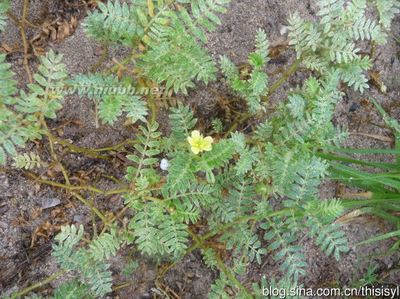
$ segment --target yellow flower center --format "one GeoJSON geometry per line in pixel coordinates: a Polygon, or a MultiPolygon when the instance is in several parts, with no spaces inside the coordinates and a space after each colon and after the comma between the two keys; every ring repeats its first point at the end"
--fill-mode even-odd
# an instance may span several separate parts
{"type": "Polygon", "coordinates": [[[199,132],[199,131],[196,130],[192,131],[191,136],[187,138],[188,141],[191,147],[191,151],[196,155],[204,151],[211,151],[212,148],[213,138],[209,136],[205,137],[199,132]]]}

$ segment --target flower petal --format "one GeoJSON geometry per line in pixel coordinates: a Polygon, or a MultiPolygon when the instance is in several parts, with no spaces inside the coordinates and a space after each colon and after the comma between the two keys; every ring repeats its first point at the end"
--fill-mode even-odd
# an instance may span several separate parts
{"type": "Polygon", "coordinates": [[[211,151],[212,149],[212,148],[211,144],[205,144],[202,148],[202,150],[207,151],[211,151]]]}
{"type": "Polygon", "coordinates": [[[200,138],[201,136],[200,132],[197,130],[192,131],[192,135],[191,133],[192,138],[200,138]]]}
{"type": "Polygon", "coordinates": [[[204,138],[204,141],[208,143],[208,144],[212,144],[213,142],[213,138],[210,136],[208,136],[204,138]]]}
{"type": "Polygon", "coordinates": [[[198,153],[199,155],[200,149],[196,146],[192,146],[191,149],[193,153],[197,155],[198,153]]]}

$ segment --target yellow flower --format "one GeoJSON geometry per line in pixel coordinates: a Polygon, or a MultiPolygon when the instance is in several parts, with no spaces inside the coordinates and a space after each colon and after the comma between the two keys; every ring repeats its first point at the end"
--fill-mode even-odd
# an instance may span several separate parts
{"type": "Polygon", "coordinates": [[[196,155],[203,151],[211,151],[212,148],[213,138],[209,136],[204,138],[202,134],[199,131],[196,130],[192,131],[191,137],[187,137],[187,139],[191,147],[191,151],[196,155]]]}

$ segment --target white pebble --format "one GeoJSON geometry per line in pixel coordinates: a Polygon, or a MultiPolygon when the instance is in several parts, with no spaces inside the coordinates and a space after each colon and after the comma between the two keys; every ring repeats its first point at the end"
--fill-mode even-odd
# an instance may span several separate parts
{"type": "Polygon", "coordinates": [[[169,164],[168,160],[164,158],[163,158],[160,163],[160,168],[164,171],[168,170],[169,164]]]}
{"type": "Polygon", "coordinates": [[[288,32],[288,27],[286,26],[282,26],[280,29],[280,34],[282,35],[286,35],[288,32]]]}

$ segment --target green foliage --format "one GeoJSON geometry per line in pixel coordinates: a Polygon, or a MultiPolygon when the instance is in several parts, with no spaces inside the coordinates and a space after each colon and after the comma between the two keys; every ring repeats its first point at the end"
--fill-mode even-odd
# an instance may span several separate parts
{"type": "MultiPolygon", "coordinates": [[[[148,117],[146,105],[141,96],[126,91],[136,85],[152,86],[165,84],[167,92],[186,93],[198,81],[206,84],[216,79],[217,67],[204,47],[207,35],[220,24],[218,14],[224,12],[229,0],[143,0],[99,2],[99,9],[89,14],[84,24],[88,35],[104,43],[132,47],[132,53],[122,63],[130,73],[129,77],[99,74],[81,74],[67,82],[62,57],[51,52],[42,59],[33,83],[28,85],[27,91],[18,93],[15,80],[4,55],[0,55],[0,164],[6,163],[8,155],[15,157],[15,166],[28,169],[39,164],[37,156],[27,154],[18,156],[16,147],[24,147],[27,141],[38,139],[48,133],[45,118],[55,118],[62,105],[65,86],[78,90],[78,94],[94,101],[97,117],[107,124],[113,124],[124,113],[132,123],[142,121],[135,131],[135,141],[126,146],[128,163],[125,177],[127,184],[117,193],[122,195],[126,208],[122,227],[109,223],[107,213],[102,233],[91,240],[85,239],[83,226],[66,225],[55,238],[53,256],[61,267],[78,279],[61,286],[55,293],[56,298],[104,296],[112,291],[112,274],[107,259],[117,254],[122,246],[135,246],[139,252],[159,261],[170,259],[176,261],[195,248],[200,248],[207,265],[220,271],[220,276],[211,287],[210,298],[251,298],[237,277],[244,274],[253,263],[262,264],[266,256],[271,256],[280,266],[282,279],[271,278],[270,285],[287,289],[300,283],[308,268],[305,253],[300,241],[304,237],[312,238],[325,254],[339,259],[348,249],[346,236],[337,220],[349,206],[363,204],[333,199],[320,201],[318,188],[330,171],[346,180],[357,179],[358,186],[370,184],[373,191],[392,199],[397,197],[398,173],[389,173],[389,177],[370,176],[347,165],[326,162],[334,159],[325,150],[339,145],[348,135],[332,123],[336,105],[344,96],[339,83],[344,82],[360,91],[368,87],[366,73],[373,64],[368,55],[361,55],[359,46],[362,41],[383,43],[386,38],[382,26],[387,27],[398,8],[398,1],[389,1],[386,7],[376,0],[381,17],[382,27],[366,16],[367,4],[366,0],[319,0],[318,22],[305,21],[296,13],[289,20],[289,37],[298,59],[314,73],[300,87],[289,91],[286,99],[282,99],[271,114],[261,104],[280,82],[269,89],[266,68],[269,58],[269,46],[266,32],[258,30],[255,50],[249,54],[247,69],[240,69],[224,55],[220,60],[220,66],[232,90],[246,101],[249,111],[241,111],[239,117],[260,113],[264,121],[256,125],[247,124],[245,132],[223,132],[227,125],[218,119],[212,121],[212,132],[207,131],[207,122],[198,122],[190,108],[180,103],[169,110],[169,123],[160,130],[158,123],[148,117]],[[211,147],[199,152],[188,141],[194,129],[203,136],[212,137],[211,147]]],[[[397,203],[390,203],[380,214],[396,224],[392,212],[398,212],[397,203]]],[[[381,111],[388,126],[398,133],[400,124],[381,111]]],[[[352,163],[351,158],[338,158],[337,162],[352,163]]],[[[396,171],[398,167],[399,158],[395,166],[379,165],[396,171]]],[[[0,6],[0,27],[5,9],[0,6]]],[[[243,123],[235,123],[228,126],[242,128],[243,123]]],[[[267,281],[263,279],[260,287],[268,286],[267,281]]],[[[358,163],[370,166],[379,164],[358,163]]]]}
{"type": "Polygon", "coordinates": [[[379,276],[378,271],[379,267],[373,262],[371,262],[368,266],[368,267],[365,273],[356,281],[352,283],[352,287],[354,287],[359,288],[364,286],[373,285],[379,283],[379,276]]]}
{"type": "Polygon", "coordinates": [[[211,286],[211,290],[209,294],[208,293],[208,298],[213,299],[229,299],[230,297],[228,290],[232,287],[230,281],[223,275],[221,275],[211,286]]]}
{"type": "Polygon", "coordinates": [[[6,25],[6,17],[5,15],[9,9],[10,5],[10,2],[7,0],[4,0],[0,1],[0,31],[1,33],[4,29],[6,25]]]}
{"type": "Polygon", "coordinates": [[[268,248],[271,251],[277,251],[274,257],[274,261],[283,261],[280,268],[287,278],[297,283],[300,275],[304,275],[306,266],[305,257],[301,250],[300,246],[296,245],[297,237],[293,228],[298,230],[298,227],[292,227],[292,232],[286,228],[287,223],[277,223],[276,219],[275,222],[265,223],[260,227],[267,231],[263,238],[268,241],[273,241],[268,248]]]}
{"type": "Polygon", "coordinates": [[[104,99],[99,106],[99,116],[104,122],[109,124],[113,124],[122,113],[126,112],[128,119],[129,117],[133,124],[139,120],[145,121],[145,117],[148,115],[147,109],[143,101],[140,100],[140,97],[136,96],[129,96],[131,97],[123,96],[109,96],[104,99]]]}
{"type": "Polygon", "coordinates": [[[212,127],[215,133],[221,133],[223,130],[223,125],[222,121],[218,118],[216,118],[212,120],[212,127]]]}
{"type": "Polygon", "coordinates": [[[0,164],[5,164],[8,155],[13,156],[17,155],[16,147],[24,147],[27,141],[40,139],[43,132],[41,128],[42,121],[41,116],[51,118],[56,118],[56,113],[62,106],[61,102],[63,98],[62,90],[64,86],[64,80],[67,75],[65,71],[65,65],[61,63],[62,56],[50,51],[46,57],[41,57],[41,63],[38,68],[38,73],[34,75],[35,83],[28,85],[29,91],[27,94],[21,89],[19,97],[16,88],[16,81],[12,79],[14,75],[10,70],[10,65],[5,62],[5,55],[0,55],[0,79],[1,83],[0,92],[0,164]]]}
{"type": "Polygon", "coordinates": [[[306,209],[306,213],[308,217],[306,224],[309,229],[309,234],[316,237],[316,244],[320,246],[322,251],[324,251],[327,256],[333,254],[336,260],[340,260],[340,254],[348,252],[349,250],[347,243],[347,239],[344,232],[340,230],[340,224],[334,223],[333,222],[336,218],[343,214],[344,208],[340,201],[336,200],[329,200],[331,201],[317,202],[310,202],[306,209]]]}
{"type": "Polygon", "coordinates": [[[92,37],[104,42],[120,42],[128,46],[132,45],[134,38],[143,34],[143,28],[138,24],[138,17],[133,6],[128,6],[126,2],[122,3],[118,0],[114,2],[109,1],[105,4],[101,2],[99,4],[99,11],[89,13],[84,24],[86,31],[90,37],[92,37]]]}
{"type": "Polygon", "coordinates": [[[188,238],[187,225],[178,222],[172,217],[168,217],[167,221],[162,222],[159,227],[161,232],[160,237],[160,241],[165,249],[166,253],[171,254],[176,258],[180,257],[184,252],[187,247],[188,238]]]}
{"type": "Polygon", "coordinates": [[[327,256],[333,254],[336,260],[340,260],[340,254],[343,252],[348,252],[349,250],[347,243],[347,239],[344,233],[339,230],[340,225],[336,224],[324,225],[321,223],[317,217],[309,217],[307,225],[310,229],[310,233],[312,236],[316,236],[316,244],[320,246],[322,251],[324,251],[327,256]]]}
{"type": "Polygon", "coordinates": [[[144,25],[150,26],[148,38],[144,38],[150,49],[143,55],[142,60],[139,64],[142,68],[143,74],[158,83],[165,82],[167,89],[172,89],[176,92],[180,92],[187,93],[188,88],[194,87],[194,80],[201,81],[205,83],[215,80],[217,70],[211,58],[206,51],[202,48],[202,44],[206,42],[206,33],[215,30],[216,25],[220,24],[220,20],[216,14],[225,12],[224,6],[231,0],[211,0],[207,1],[199,0],[190,1],[184,0],[180,0],[176,2],[187,4],[185,3],[191,3],[191,15],[187,9],[183,6],[176,12],[172,10],[164,10],[165,6],[161,6],[155,20],[148,21],[146,17],[144,25]],[[153,61],[160,62],[154,65],[153,61]],[[166,18],[168,21],[168,26],[166,26],[166,18]]]}
{"type": "Polygon", "coordinates": [[[116,255],[117,251],[119,250],[121,241],[118,237],[114,228],[110,233],[104,233],[98,238],[94,240],[90,243],[88,252],[94,260],[101,261],[109,258],[112,256],[116,255]]]}
{"type": "Polygon", "coordinates": [[[129,226],[133,233],[134,238],[139,250],[146,254],[158,254],[163,251],[159,241],[160,233],[157,226],[160,224],[160,220],[164,220],[163,213],[163,209],[154,203],[149,202],[142,204],[138,203],[133,207],[137,210],[135,216],[131,220],[129,226]]]}
{"type": "Polygon", "coordinates": [[[329,223],[333,221],[338,217],[342,215],[344,211],[344,209],[343,205],[341,201],[336,199],[331,199],[333,200],[329,200],[319,201],[320,200],[309,201],[306,207],[305,208],[307,212],[311,215],[318,216],[322,222],[327,223],[329,223]]]}
{"type": "Polygon", "coordinates": [[[53,255],[60,263],[63,268],[71,268],[75,266],[73,260],[72,262],[68,259],[73,253],[75,247],[81,240],[83,236],[84,231],[83,230],[83,226],[80,226],[77,230],[76,226],[63,226],[60,233],[54,238],[59,244],[53,245],[53,255]],[[62,258],[65,257],[65,259],[62,258]]]}
{"type": "Polygon", "coordinates": [[[174,93],[182,92],[187,94],[189,88],[194,88],[194,80],[205,82],[205,84],[216,79],[216,67],[207,52],[197,44],[196,40],[192,36],[187,35],[186,28],[180,23],[179,19],[174,19],[174,30],[169,33],[166,41],[163,40],[156,43],[151,43],[151,48],[142,58],[138,66],[142,68],[142,74],[147,77],[160,84],[165,82],[167,90],[173,89],[174,93]],[[158,61],[157,65],[153,61],[158,61]]]}
{"type": "MultiPolygon", "coordinates": [[[[350,209],[357,208],[359,212],[370,214],[380,217],[396,226],[399,226],[399,217],[393,217],[400,209],[397,200],[400,190],[400,181],[398,175],[400,156],[399,146],[400,126],[397,120],[391,117],[387,113],[375,100],[371,99],[382,116],[384,122],[394,135],[395,145],[395,149],[361,149],[334,147],[326,147],[324,152],[319,155],[329,161],[330,171],[337,180],[341,181],[350,186],[358,188],[366,191],[365,196],[360,196],[365,200],[353,200],[346,195],[346,208],[350,209]],[[393,154],[394,162],[388,163],[370,161],[362,156],[354,157],[353,154],[364,155],[374,155],[379,159],[393,154]],[[372,173],[371,168],[374,170],[372,173]]],[[[390,239],[400,234],[400,230],[394,230],[371,238],[360,243],[361,244],[368,244],[385,240],[390,239]]],[[[393,252],[399,248],[400,242],[396,241],[393,245],[390,251],[393,252]]]]}
{"type": "Polygon", "coordinates": [[[89,288],[85,285],[81,283],[77,280],[71,280],[64,283],[55,290],[54,295],[54,299],[84,299],[89,298],[87,299],[94,298],[94,297],[91,293],[89,288]]]}
{"type": "MultiPolygon", "coordinates": [[[[31,294],[33,295],[30,295],[24,298],[31,299],[43,299],[43,297],[36,294],[31,294]]],[[[6,297],[6,299],[9,299],[9,297],[6,297]]]]}
{"type": "Polygon", "coordinates": [[[63,226],[60,233],[55,238],[57,244],[53,244],[53,255],[59,264],[64,270],[75,272],[84,281],[89,285],[92,292],[97,296],[103,296],[112,291],[112,277],[109,268],[109,264],[105,263],[105,259],[116,253],[119,246],[119,242],[115,233],[104,233],[90,245],[89,249],[77,248],[84,235],[83,225],[78,228],[73,225],[71,226],[63,226]]]}
{"type": "Polygon", "coordinates": [[[220,25],[221,23],[216,13],[226,13],[225,5],[231,1],[229,0],[210,0],[206,1],[202,0],[178,0],[179,3],[190,4],[193,16],[190,16],[188,12],[184,7],[179,12],[181,20],[187,27],[190,33],[194,35],[204,43],[207,41],[206,35],[207,31],[214,31],[217,25],[220,25]]]}
{"type": "Polygon", "coordinates": [[[172,0],[158,1],[136,0],[129,5],[118,1],[113,2],[109,1],[105,4],[99,3],[100,11],[90,14],[85,23],[85,27],[88,35],[104,42],[115,42],[130,46],[134,46],[143,41],[148,47],[138,61],[138,65],[141,69],[141,75],[147,77],[160,84],[165,82],[167,89],[172,89],[176,92],[182,92],[187,93],[188,88],[194,87],[195,80],[207,83],[216,79],[216,68],[211,58],[201,45],[206,42],[206,32],[213,31],[220,22],[217,14],[225,11],[225,6],[230,0],[187,1],[183,0],[178,2],[184,4],[191,3],[191,10],[186,9],[185,6],[179,6],[179,11],[176,10],[172,0]]]}
{"type": "MultiPolygon", "coordinates": [[[[335,105],[341,99],[341,94],[337,88],[339,77],[337,72],[326,77],[324,81],[319,81],[311,77],[306,81],[302,90],[289,95],[288,104],[282,104],[276,114],[266,122],[260,125],[255,135],[256,139],[262,142],[262,149],[257,150],[259,156],[255,164],[255,176],[271,183],[265,187],[265,182],[260,182],[262,194],[274,194],[284,198],[282,204],[289,209],[287,214],[270,219],[262,224],[261,228],[265,230],[264,239],[270,243],[269,250],[275,252],[274,257],[277,261],[281,261],[281,269],[287,279],[295,283],[304,275],[307,266],[303,252],[297,241],[307,226],[310,230],[310,236],[314,236],[313,231],[324,230],[325,235],[331,237],[325,239],[323,244],[317,237],[316,242],[327,254],[331,254],[333,249],[336,256],[346,251],[346,242],[337,226],[333,227],[330,223],[343,212],[339,203],[334,200],[328,207],[322,206],[317,206],[307,209],[318,195],[318,186],[326,174],[328,165],[313,153],[317,146],[335,144],[342,138],[341,133],[335,130],[330,120],[333,116],[335,105]],[[313,215],[312,211],[319,211],[319,215],[331,215],[328,222],[323,222],[318,218],[314,224],[308,219],[313,215]]],[[[246,140],[243,135],[235,134],[233,138],[237,147],[238,153],[243,152],[246,140]]]]}
{"type": "Polygon", "coordinates": [[[126,114],[126,116],[133,124],[140,120],[145,122],[148,114],[147,108],[144,102],[139,95],[133,94],[136,90],[129,81],[125,82],[122,82],[112,75],[108,76],[104,76],[100,74],[89,74],[85,75],[78,75],[68,83],[77,89],[79,95],[85,95],[94,100],[97,109],[96,110],[96,118],[99,117],[104,123],[113,125],[122,114],[126,114]]]}
{"type": "Polygon", "coordinates": [[[33,152],[28,153],[20,154],[14,157],[14,162],[12,166],[15,168],[21,169],[30,170],[37,168],[39,168],[44,164],[41,159],[39,155],[38,155],[33,152]]]}
{"type": "Polygon", "coordinates": [[[239,176],[238,178],[232,177],[225,183],[229,183],[229,192],[224,200],[219,202],[213,207],[215,215],[217,218],[216,222],[228,223],[239,217],[244,214],[251,213],[253,206],[254,208],[252,199],[256,196],[255,192],[254,187],[249,179],[244,179],[239,176]]]}
{"type": "Polygon", "coordinates": [[[42,113],[45,117],[54,119],[56,116],[56,112],[62,108],[62,104],[61,101],[63,98],[62,90],[64,86],[64,81],[67,76],[65,65],[61,63],[62,59],[62,55],[57,55],[51,50],[48,55],[40,58],[41,64],[38,69],[38,73],[34,75],[35,83],[28,85],[30,92],[28,95],[21,91],[21,101],[18,101],[17,108],[20,112],[27,113],[34,113],[38,112],[42,113]]]}
{"type": "Polygon", "coordinates": [[[202,250],[202,256],[205,263],[209,268],[213,269],[213,270],[217,268],[217,265],[218,263],[216,259],[216,254],[214,250],[210,248],[206,248],[208,249],[202,250]]]}
{"type": "Polygon", "coordinates": [[[261,106],[261,97],[266,94],[268,83],[268,76],[263,70],[263,69],[268,61],[269,50],[269,46],[266,34],[261,28],[257,33],[256,40],[256,51],[250,54],[248,58],[249,64],[252,68],[251,73],[246,75],[250,78],[246,79],[241,78],[243,74],[241,74],[238,68],[230,61],[228,57],[224,56],[220,59],[221,68],[231,87],[238,94],[245,99],[251,112],[255,113],[261,106]]]}
{"type": "Polygon", "coordinates": [[[261,264],[262,256],[267,253],[267,249],[262,247],[261,242],[256,234],[255,235],[247,225],[243,225],[236,228],[234,234],[225,234],[221,237],[221,241],[226,241],[226,248],[233,251],[236,256],[247,256],[248,260],[247,262],[251,263],[255,260],[260,266],[261,264]]]}
{"type": "Polygon", "coordinates": [[[2,54],[1,56],[0,54],[0,81],[1,79],[0,96],[1,104],[11,104],[15,102],[15,100],[13,97],[17,91],[16,86],[16,81],[12,78],[14,77],[14,73],[10,70],[10,64],[6,63],[6,55],[2,54]]]}
{"type": "Polygon", "coordinates": [[[128,155],[127,158],[131,161],[135,163],[135,166],[127,167],[127,176],[126,176],[128,180],[134,180],[140,177],[145,178],[148,182],[150,178],[149,175],[153,174],[148,171],[150,167],[155,165],[158,159],[154,157],[160,154],[160,144],[158,140],[156,140],[160,137],[160,133],[157,131],[159,126],[156,122],[152,124],[148,123],[146,127],[140,125],[140,129],[142,134],[138,138],[138,143],[134,146],[138,154],[136,155],[128,155]]]}
{"type": "Polygon", "coordinates": [[[99,101],[104,97],[106,92],[108,88],[112,89],[112,87],[117,87],[119,82],[117,77],[113,75],[106,76],[101,74],[95,73],[90,73],[88,74],[81,74],[77,75],[71,80],[69,80],[68,84],[73,87],[77,89],[78,95],[82,96],[86,96],[92,99],[99,101]]]}
{"type": "Polygon", "coordinates": [[[192,158],[190,154],[186,153],[180,153],[170,161],[170,165],[168,173],[167,182],[164,188],[167,191],[173,194],[177,194],[179,192],[185,191],[187,187],[194,183],[196,181],[195,174],[194,176],[195,170],[192,158]]]}
{"type": "Polygon", "coordinates": [[[190,135],[190,131],[194,128],[197,122],[197,118],[194,118],[193,113],[188,106],[183,106],[180,102],[177,107],[171,107],[170,109],[169,118],[171,126],[171,136],[176,142],[180,142],[185,141],[188,136],[190,135]]]}
{"type": "Polygon", "coordinates": [[[400,13],[400,1],[398,0],[374,0],[376,6],[379,13],[380,21],[380,22],[384,28],[389,29],[392,21],[396,14],[400,13]]]}
{"type": "Polygon", "coordinates": [[[27,141],[32,140],[40,139],[42,131],[41,132],[40,127],[35,118],[31,116],[25,116],[17,114],[13,111],[3,106],[1,109],[0,120],[0,164],[5,164],[7,160],[8,155],[12,156],[16,156],[17,152],[16,147],[24,147],[27,141]]]}
{"type": "Polygon", "coordinates": [[[148,202],[143,204],[138,203],[135,207],[136,213],[132,219],[129,226],[132,231],[135,238],[135,242],[140,250],[145,253],[155,257],[158,255],[170,255],[175,258],[179,258],[187,247],[188,238],[187,225],[171,215],[169,214],[175,212],[170,208],[166,207],[163,205],[152,202],[148,202]]]}
{"type": "Polygon", "coordinates": [[[350,1],[338,0],[318,0],[319,10],[317,14],[321,20],[317,23],[303,20],[297,13],[293,14],[289,20],[289,34],[290,44],[295,47],[298,59],[301,59],[306,67],[324,74],[331,72],[335,70],[339,71],[341,79],[356,90],[362,91],[368,87],[367,80],[364,71],[370,69],[371,63],[368,56],[362,56],[359,54],[360,50],[357,46],[357,41],[370,40],[382,45],[386,41],[386,35],[377,23],[372,20],[365,17],[367,6],[367,0],[354,0],[350,1]]]}
{"type": "Polygon", "coordinates": [[[234,147],[233,143],[229,140],[224,140],[213,146],[212,151],[204,153],[202,157],[201,161],[197,162],[196,169],[199,171],[205,171],[208,179],[209,177],[213,181],[212,176],[213,178],[212,171],[218,169],[222,167],[227,164],[232,157],[234,152],[234,147]]]}

